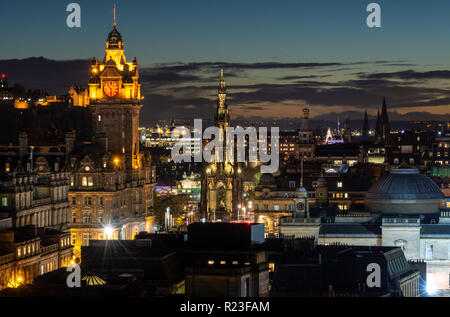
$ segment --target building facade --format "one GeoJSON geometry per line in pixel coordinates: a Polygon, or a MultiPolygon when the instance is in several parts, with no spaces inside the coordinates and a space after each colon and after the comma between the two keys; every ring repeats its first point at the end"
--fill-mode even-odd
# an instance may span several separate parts
{"type": "Polygon", "coordinates": [[[113,29],[107,37],[105,55],[102,61],[92,60],[89,87],[89,103],[87,107],[91,114],[92,136],[91,142],[78,143],[73,131],[66,133],[66,146],[67,168],[71,173],[69,198],[70,204],[71,240],[75,247],[75,253],[79,256],[81,245],[88,245],[90,239],[132,239],[139,231],[152,231],[152,220],[153,190],[155,183],[155,167],[151,165],[150,157],[140,151],[139,118],[143,98],[139,78],[138,66],[136,58],[132,62],[128,62],[124,53],[124,42],[114,23],[113,29]]]}

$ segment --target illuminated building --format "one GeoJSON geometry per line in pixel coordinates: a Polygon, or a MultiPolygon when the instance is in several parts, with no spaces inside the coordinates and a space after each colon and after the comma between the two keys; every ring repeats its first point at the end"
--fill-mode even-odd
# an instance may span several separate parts
{"type": "MultiPolygon", "coordinates": [[[[225,219],[228,218],[237,218],[239,206],[243,204],[243,194],[242,167],[240,163],[235,163],[225,162],[217,157],[216,156],[211,164],[205,164],[202,177],[201,211],[208,213],[210,219],[217,218],[225,219]]],[[[221,70],[215,119],[215,124],[219,129],[222,136],[224,153],[225,158],[226,145],[225,142],[226,128],[229,127],[230,119],[226,96],[226,85],[223,74],[223,70],[221,70]]]]}
{"type": "MultiPolygon", "coordinates": [[[[10,227],[0,229],[0,290],[4,288],[15,288],[23,284],[27,284],[32,283],[34,278],[40,275],[68,266],[73,260],[73,252],[68,233],[53,229],[36,228],[32,226],[17,228],[13,229],[11,225],[10,227]]],[[[4,222],[11,219],[6,218],[0,222],[4,222]]]]}
{"type": "Polygon", "coordinates": [[[177,124],[173,121],[170,123],[172,124],[162,125],[157,124],[155,127],[141,131],[141,138],[144,145],[148,148],[162,148],[167,150],[171,150],[172,148],[179,139],[179,138],[183,138],[184,142],[191,144],[191,151],[192,155],[201,151],[200,146],[202,141],[201,138],[196,138],[193,136],[194,130],[189,124],[177,124]],[[180,133],[185,129],[189,129],[189,136],[183,135],[180,133]]]}
{"type": "Polygon", "coordinates": [[[450,213],[448,208],[443,208],[444,196],[440,188],[429,178],[419,173],[417,169],[400,166],[374,184],[367,193],[364,200],[365,212],[333,215],[319,215],[301,218],[290,217],[281,219],[280,232],[286,236],[305,237],[314,237],[317,244],[324,245],[341,244],[359,246],[377,246],[390,247],[394,246],[402,249],[408,261],[425,261],[427,269],[427,289],[431,292],[435,290],[450,291],[448,277],[450,273],[450,213]]]}
{"type": "Polygon", "coordinates": [[[90,104],[89,92],[87,88],[83,88],[79,86],[76,86],[72,85],[69,90],[68,94],[70,97],[73,106],[86,107],[90,104]]]}
{"type": "Polygon", "coordinates": [[[8,82],[7,78],[5,74],[1,74],[0,77],[0,101],[3,100],[8,100],[12,98],[12,97],[10,94],[8,86],[8,82]]]}
{"type": "Polygon", "coordinates": [[[194,205],[196,205],[200,203],[201,197],[201,186],[200,175],[192,173],[188,176],[187,177],[186,171],[183,175],[183,176],[182,180],[178,181],[177,180],[178,185],[178,189],[177,193],[180,194],[185,194],[189,195],[190,199],[189,204],[194,205]]]}
{"type": "Polygon", "coordinates": [[[91,142],[77,142],[75,132],[66,132],[66,154],[71,175],[69,196],[71,216],[71,240],[75,247],[74,251],[79,258],[81,245],[89,245],[89,239],[132,239],[140,231],[152,231],[152,222],[153,190],[155,183],[155,167],[150,164],[150,157],[139,150],[139,119],[140,111],[143,106],[136,59],[129,64],[124,54],[124,42],[115,22],[107,38],[105,55],[102,61],[93,60],[91,70],[89,85],[89,100],[87,100],[86,91],[75,87],[71,88],[73,101],[76,105],[86,107],[91,115],[92,138],[91,142]]]}
{"type": "Polygon", "coordinates": [[[312,214],[319,214],[328,211],[338,214],[350,214],[354,213],[361,214],[365,199],[365,195],[370,187],[375,177],[368,175],[332,173],[319,176],[308,175],[302,177],[301,173],[281,171],[280,175],[275,177],[271,174],[263,174],[258,185],[255,189],[254,207],[255,221],[265,224],[265,231],[267,235],[273,235],[277,236],[280,232],[280,225],[282,217],[291,217],[294,212],[302,212],[302,218],[309,212],[312,214]],[[300,179],[304,180],[300,185],[300,179]]]}
{"type": "MultiPolygon", "coordinates": [[[[0,214],[1,218],[0,223],[0,289],[7,287],[16,287],[22,284],[31,283],[35,277],[68,265],[73,259],[73,248],[70,242],[68,228],[68,192],[69,174],[65,172],[56,172],[52,169],[48,169],[48,165],[44,164],[45,156],[41,156],[35,163],[33,173],[22,168],[22,172],[18,174],[20,159],[9,157],[5,162],[1,156],[0,160],[5,164],[5,168],[0,175],[0,214]]],[[[18,151],[19,155],[24,153],[18,151]]]]}

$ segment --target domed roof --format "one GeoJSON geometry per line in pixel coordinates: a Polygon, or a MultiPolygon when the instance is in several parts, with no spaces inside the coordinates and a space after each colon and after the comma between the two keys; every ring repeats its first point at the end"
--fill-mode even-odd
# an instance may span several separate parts
{"type": "Polygon", "coordinates": [[[366,195],[366,204],[369,209],[374,212],[379,212],[389,214],[418,214],[435,213],[439,211],[440,204],[443,194],[438,185],[429,178],[423,175],[416,168],[404,168],[403,167],[394,170],[371,187],[366,195]]]}
{"type": "Polygon", "coordinates": [[[113,29],[108,35],[107,41],[109,45],[117,45],[120,43],[118,42],[123,42],[121,34],[118,31],[114,25],[113,29]]]}
{"type": "Polygon", "coordinates": [[[275,179],[273,175],[274,174],[268,173],[263,173],[260,178],[259,185],[266,186],[275,185],[275,179]]]}

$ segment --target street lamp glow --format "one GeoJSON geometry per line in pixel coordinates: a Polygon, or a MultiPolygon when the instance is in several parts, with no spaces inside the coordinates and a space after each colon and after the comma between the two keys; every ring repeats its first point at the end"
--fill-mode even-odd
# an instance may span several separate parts
{"type": "Polygon", "coordinates": [[[435,294],[437,290],[433,282],[434,281],[428,281],[426,285],[426,290],[429,295],[431,295],[435,294]]]}
{"type": "Polygon", "coordinates": [[[113,228],[109,225],[107,225],[106,227],[105,225],[104,232],[107,237],[107,239],[111,239],[111,238],[113,234],[113,228]]]}

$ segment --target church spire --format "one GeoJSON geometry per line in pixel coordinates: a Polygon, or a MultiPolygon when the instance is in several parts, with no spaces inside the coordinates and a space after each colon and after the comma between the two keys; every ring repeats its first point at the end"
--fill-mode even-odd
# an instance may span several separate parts
{"type": "Polygon", "coordinates": [[[387,141],[388,137],[390,133],[390,124],[389,119],[386,102],[386,98],[384,97],[383,96],[382,112],[381,110],[380,121],[380,132],[384,141],[387,141]]]}
{"type": "Polygon", "coordinates": [[[362,136],[364,137],[368,137],[369,135],[369,125],[367,109],[365,111],[364,121],[362,131],[362,136]]]}

